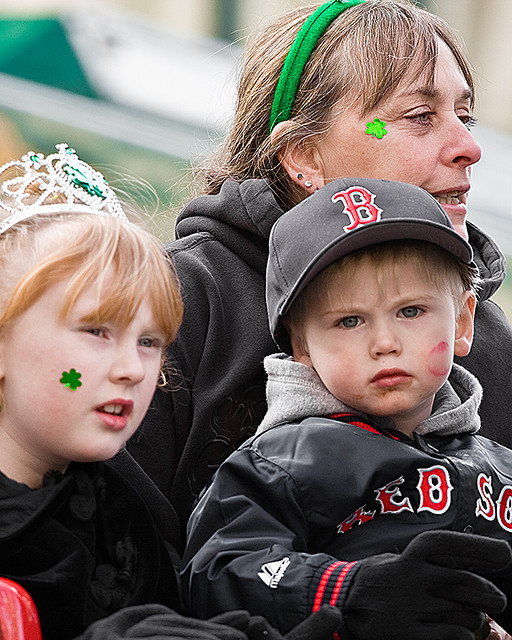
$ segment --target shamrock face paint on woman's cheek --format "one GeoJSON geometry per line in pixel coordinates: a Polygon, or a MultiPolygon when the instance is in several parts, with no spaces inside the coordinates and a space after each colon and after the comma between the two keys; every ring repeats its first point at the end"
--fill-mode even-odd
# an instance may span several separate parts
{"type": "Polygon", "coordinates": [[[387,133],[385,127],[387,123],[377,118],[375,118],[372,122],[368,122],[366,126],[366,134],[379,139],[382,139],[387,133]]]}

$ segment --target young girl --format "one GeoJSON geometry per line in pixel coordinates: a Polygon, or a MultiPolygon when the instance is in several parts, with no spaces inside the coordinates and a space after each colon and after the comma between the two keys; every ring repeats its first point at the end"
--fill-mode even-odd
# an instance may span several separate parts
{"type": "MultiPolygon", "coordinates": [[[[31,153],[0,168],[0,204],[7,214],[0,226],[0,430],[0,575],[21,584],[35,600],[45,640],[68,640],[79,635],[85,640],[119,640],[123,638],[192,638],[206,640],[279,640],[283,637],[262,618],[254,619],[245,612],[229,612],[219,620],[205,621],[182,617],[176,570],[179,527],[174,510],[122,447],[138,427],[151,401],[162,368],[164,348],[174,339],[182,318],[182,303],[177,278],[158,241],[142,228],[128,221],[116,196],[99,173],[77,157],[74,151],[62,143],[50,156],[31,153]]],[[[329,610],[297,630],[288,640],[328,640],[338,621],[329,610]]]]}
{"type": "Polygon", "coordinates": [[[31,153],[1,168],[1,204],[7,216],[0,225],[0,468],[0,574],[21,584],[35,600],[45,638],[73,638],[93,621],[127,605],[145,602],[179,603],[177,585],[168,543],[179,544],[172,512],[140,469],[124,452],[114,461],[100,462],[115,457],[139,425],[151,401],[163,363],[163,350],[174,338],[181,321],[182,305],[178,282],[158,241],[142,228],[128,222],[115,195],[102,176],[83,163],[67,145],[58,145],[58,152],[47,157],[31,153]]]}
{"type": "Polygon", "coordinates": [[[21,583],[35,600],[45,638],[72,638],[91,622],[129,604],[145,602],[179,603],[177,585],[166,541],[179,544],[172,512],[137,465],[124,452],[114,462],[98,462],[114,457],[138,427],[154,393],[161,368],[163,348],[174,339],[181,320],[182,304],[177,280],[157,240],[140,227],[128,222],[115,195],[102,178],[65,145],[58,145],[58,153],[46,157],[32,153],[1,168],[1,204],[7,215],[0,225],[0,264],[3,277],[0,286],[0,497],[0,574],[21,583]]]}

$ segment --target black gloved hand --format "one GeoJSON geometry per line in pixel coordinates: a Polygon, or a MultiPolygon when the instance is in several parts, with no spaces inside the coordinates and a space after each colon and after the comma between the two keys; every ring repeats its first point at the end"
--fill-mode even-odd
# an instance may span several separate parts
{"type": "Polygon", "coordinates": [[[338,627],[341,621],[341,612],[337,609],[328,605],[324,605],[320,609],[290,631],[284,636],[273,627],[269,623],[264,617],[250,614],[245,610],[227,612],[211,618],[208,622],[225,625],[239,629],[246,635],[249,640],[332,640],[332,635],[338,627]]]}
{"type": "Polygon", "coordinates": [[[350,586],[342,611],[345,624],[353,639],[362,640],[376,638],[383,640],[473,640],[472,631],[481,627],[484,612],[494,616],[506,607],[506,596],[488,580],[478,575],[479,571],[502,569],[510,563],[511,553],[508,542],[475,535],[449,531],[430,531],[422,533],[412,540],[400,555],[384,554],[362,560],[350,586]]]}
{"type": "Polygon", "coordinates": [[[322,605],[318,611],[311,615],[284,636],[285,640],[332,640],[332,636],[339,626],[341,621],[341,613],[339,609],[326,605],[322,605]]]}
{"type": "Polygon", "coordinates": [[[282,640],[283,636],[262,616],[252,615],[246,610],[231,610],[208,619],[208,623],[211,623],[240,630],[243,634],[244,638],[246,637],[250,640],[282,640]]]}
{"type": "Polygon", "coordinates": [[[332,634],[339,624],[341,616],[340,611],[326,605],[284,636],[269,624],[263,616],[255,616],[244,610],[229,611],[207,620],[201,620],[181,615],[162,605],[150,604],[127,607],[108,617],[96,621],[80,636],[74,640],[295,640],[331,640],[332,634]]]}
{"type": "MultiPolygon", "coordinates": [[[[248,636],[234,624],[229,624],[230,618],[226,617],[227,625],[221,621],[209,620],[201,620],[181,615],[162,605],[154,604],[127,607],[110,616],[99,620],[94,623],[80,636],[74,640],[245,640],[249,640],[248,636]]],[[[250,616],[245,612],[240,612],[249,620],[250,616]]],[[[233,620],[238,620],[237,611],[233,620]]]]}

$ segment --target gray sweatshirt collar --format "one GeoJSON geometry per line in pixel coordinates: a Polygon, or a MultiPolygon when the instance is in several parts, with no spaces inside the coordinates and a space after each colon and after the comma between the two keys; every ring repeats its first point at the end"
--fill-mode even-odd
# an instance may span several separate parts
{"type": "MultiPolygon", "coordinates": [[[[288,354],[281,353],[268,356],[263,360],[268,379],[266,391],[267,395],[268,410],[256,433],[261,433],[279,424],[299,422],[308,417],[348,412],[359,413],[339,400],[329,392],[313,369],[295,361],[288,354]]],[[[448,379],[436,395],[433,412],[429,418],[419,425],[416,431],[421,434],[434,433],[441,435],[452,435],[465,432],[475,433],[480,428],[480,419],[478,413],[482,390],[478,380],[464,368],[454,364],[448,379]]]]}

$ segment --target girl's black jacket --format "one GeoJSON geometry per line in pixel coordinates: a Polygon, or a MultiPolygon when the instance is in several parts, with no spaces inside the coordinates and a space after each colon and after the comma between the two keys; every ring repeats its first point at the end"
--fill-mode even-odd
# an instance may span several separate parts
{"type": "Polygon", "coordinates": [[[133,460],[123,450],[117,457],[104,463],[71,464],[65,474],[56,474],[46,480],[42,488],[33,490],[0,474],[0,575],[20,583],[34,599],[39,614],[44,640],[68,640],[79,635],[94,621],[130,605],[160,603],[179,611],[181,607],[176,570],[177,556],[171,543],[179,545],[177,518],[165,499],[133,460]]]}

